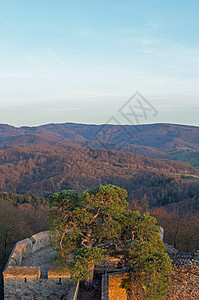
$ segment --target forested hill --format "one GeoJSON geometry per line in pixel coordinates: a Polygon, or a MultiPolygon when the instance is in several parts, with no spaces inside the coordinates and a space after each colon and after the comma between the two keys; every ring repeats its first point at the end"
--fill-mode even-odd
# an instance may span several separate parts
{"type": "MultiPolygon", "coordinates": [[[[129,196],[133,193],[134,197],[141,198],[146,194],[151,206],[165,206],[170,209],[176,207],[180,210],[189,211],[199,211],[199,169],[192,166],[199,166],[199,127],[186,126],[167,124],[139,125],[140,126],[93,125],[66,123],[64,124],[50,124],[34,127],[17,127],[0,124],[0,192],[6,192],[10,190],[21,193],[29,192],[41,196],[46,196],[61,189],[73,188],[80,192],[86,189],[95,187],[101,184],[105,185],[109,183],[118,185],[127,189],[129,196]],[[191,164],[179,162],[173,160],[180,160],[191,164]]],[[[131,201],[131,195],[128,200],[131,201]]]]}
{"type": "Polygon", "coordinates": [[[96,187],[101,184],[105,185],[111,183],[127,189],[129,196],[129,201],[132,201],[130,196],[133,192],[134,197],[141,198],[146,194],[149,200],[151,206],[166,206],[171,208],[177,205],[178,209],[199,211],[199,169],[193,167],[188,164],[172,161],[154,159],[131,153],[115,151],[95,149],[87,149],[77,146],[53,147],[46,147],[36,146],[24,147],[13,147],[0,150],[0,192],[7,192],[10,190],[20,193],[28,192],[42,196],[46,196],[61,189],[66,189],[71,188],[81,192],[86,189],[96,187]]]}
{"type": "Polygon", "coordinates": [[[66,145],[77,145],[85,147],[124,151],[131,152],[155,158],[161,158],[179,160],[187,162],[195,166],[199,166],[199,127],[180,125],[168,124],[134,125],[94,125],[70,123],[65,123],[61,124],[50,124],[34,127],[23,127],[17,128],[13,126],[0,124],[0,147],[5,147],[26,145],[27,146],[33,145],[44,146],[53,146],[62,147],[66,145]]]}

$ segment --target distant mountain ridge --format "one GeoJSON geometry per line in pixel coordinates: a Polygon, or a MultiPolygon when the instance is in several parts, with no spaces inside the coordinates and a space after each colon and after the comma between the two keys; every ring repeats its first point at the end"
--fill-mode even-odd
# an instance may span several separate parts
{"type": "Polygon", "coordinates": [[[154,158],[165,159],[171,159],[187,161],[196,166],[199,165],[199,127],[195,126],[168,124],[125,125],[111,125],[105,124],[99,125],[72,123],[52,124],[31,127],[25,126],[18,128],[10,125],[0,124],[0,147],[25,146],[52,146],[63,147],[67,145],[75,145],[82,146],[86,148],[92,148],[125,151],[135,153],[154,158]]]}

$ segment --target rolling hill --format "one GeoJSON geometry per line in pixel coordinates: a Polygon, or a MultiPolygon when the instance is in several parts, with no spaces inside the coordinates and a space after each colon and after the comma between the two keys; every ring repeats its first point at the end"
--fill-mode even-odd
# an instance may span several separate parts
{"type": "Polygon", "coordinates": [[[168,124],[134,125],[94,125],[70,123],[64,123],[62,124],[50,124],[33,127],[22,127],[18,128],[8,125],[0,124],[0,147],[25,146],[53,146],[62,147],[68,145],[76,145],[88,148],[115,150],[126,152],[130,152],[143,155],[154,158],[179,160],[190,163],[195,166],[199,166],[199,127],[180,125],[168,124]]]}
{"type": "Polygon", "coordinates": [[[97,187],[101,184],[105,185],[111,183],[127,189],[129,196],[129,201],[132,200],[131,194],[133,193],[133,198],[142,198],[146,194],[152,207],[161,206],[167,206],[170,210],[174,206],[180,209],[185,210],[195,211],[199,210],[199,169],[193,167],[186,163],[164,160],[154,159],[132,153],[97,149],[88,149],[77,146],[54,147],[40,146],[23,146],[0,149],[0,192],[6,192],[12,190],[18,193],[23,193],[27,192],[42,196],[47,196],[62,189],[74,189],[80,192],[86,189],[97,187]],[[183,201],[183,206],[180,205],[183,201]]]}
{"type": "Polygon", "coordinates": [[[115,184],[127,189],[130,202],[134,198],[142,198],[146,194],[152,207],[163,206],[170,210],[175,209],[179,211],[199,211],[199,205],[199,157],[199,127],[165,124],[159,124],[132,126],[126,125],[121,126],[113,125],[92,125],[69,123],[62,124],[50,124],[33,127],[22,127],[18,128],[0,123],[0,192],[6,192],[12,190],[18,193],[30,192],[42,196],[46,196],[61,189],[73,188],[80,192],[86,189],[95,187],[101,184],[115,184]]]}

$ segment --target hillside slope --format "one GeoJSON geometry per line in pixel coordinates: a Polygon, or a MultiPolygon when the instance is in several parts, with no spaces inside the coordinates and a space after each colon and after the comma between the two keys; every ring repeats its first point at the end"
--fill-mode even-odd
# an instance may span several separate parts
{"type": "Polygon", "coordinates": [[[160,158],[179,160],[191,163],[195,166],[199,165],[199,127],[181,125],[167,124],[162,124],[140,125],[135,126],[131,125],[95,125],[68,123],[61,124],[50,124],[33,127],[24,127],[16,128],[12,126],[0,124],[0,147],[21,146],[21,145],[30,146],[58,146],[62,147],[66,145],[78,145],[87,148],[105,149],[123,151],[135,153],[155,158],[160,158]]]}
{"type": "Polygon", "coordinates": [[[151,206],[168,206],[170,210],[174,205],[180,207],[183,202],[182,209],[195,210],[199,210],[199,170],[187,164],[178,162],[154,159],[131,153],[106,150],[92,149],[87,149],[75,146],[57,147],[45,147],[33,146],[31,147],[13,147],[0,150],[0,192],[8,192],[10,189],[19,193],[30,192],[43,196],[48,195],[61,189],[66,189],[70,188],[75,189],[79,192],[89,188],[93,188],[101,184],[105,185],[110,183],[115,184],[127,189],[129,197],[130,202],[132,192],[134,197],[141,198],[146,194],[150,202],[151,206]]]}

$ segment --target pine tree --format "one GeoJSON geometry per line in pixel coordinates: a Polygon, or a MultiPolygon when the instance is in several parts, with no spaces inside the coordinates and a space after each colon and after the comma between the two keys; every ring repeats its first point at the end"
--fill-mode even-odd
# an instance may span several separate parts
{"type": "Polygon", "coordinates": [[[80,196],[73,190],[62,191],[51,196],[50,199],[51,204],[50,217],[50,228],[53,235],[52,244],[57,252],[54,262],[55,267],[63,272],[69,271],[72,280],[86,280],[87,284],[92,284],[94,266],[104,261],[104,254],[112,255],[119,254],[129,271],[129,278],[123,283],[125,288],[136,297],[136,292],[139,299],[162,299],[166,292],[170,283],[171,261],[169,257],[165,252],[165,248],[163,243],[160,238],[160,230],[156,223],[156,219],[150,216],[149,213],[141,213],[138,211],[132,211],[128,209],[127,196],[127,191],[114,185],[102,186],[92,190],[87,190],[80,196]],[[114,254],[111,249],[111,245],[115,246],[114,254]]]}

